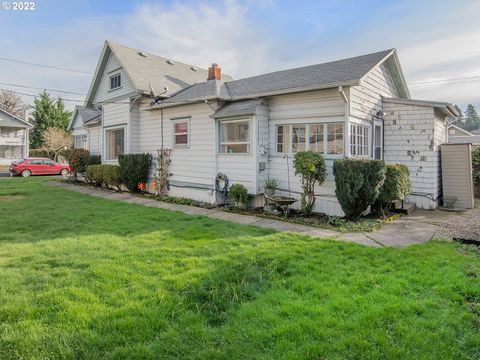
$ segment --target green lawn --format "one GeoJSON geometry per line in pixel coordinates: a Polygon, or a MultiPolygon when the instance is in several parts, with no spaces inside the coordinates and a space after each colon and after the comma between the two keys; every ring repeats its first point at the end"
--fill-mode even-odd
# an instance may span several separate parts
{"type": "Polygon", "coordinates": [[[403,249],[372,248],[346,243],[275,232],[268,230],[90,197],[46,185],[48,178],[0,179],[0,359],[7,359],[253,359],[480,359],[480,255],[471,248],[436,241],[403,249]]]}

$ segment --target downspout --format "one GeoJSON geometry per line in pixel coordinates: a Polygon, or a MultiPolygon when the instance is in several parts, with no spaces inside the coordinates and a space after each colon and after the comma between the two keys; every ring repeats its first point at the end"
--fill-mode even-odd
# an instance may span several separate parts
{"type": "Polygon", "coordinates": [[[160,111],[161,123],[161,150],[163,150],[164,146],[164,127],[163,114],[163,110],[161,107],[160,111]]]}
{"type": "Polygon", "coordinates": [[[343,89],[343,88],[342,84],[338,87],[338,91],[345,105],[345,111],[344,109],[345,117],[344,138],[344,156],[349,158],[350,154],[350,147],[348,146],[349,138],[349,124],[350,106],[348,98],[343,89]]]}

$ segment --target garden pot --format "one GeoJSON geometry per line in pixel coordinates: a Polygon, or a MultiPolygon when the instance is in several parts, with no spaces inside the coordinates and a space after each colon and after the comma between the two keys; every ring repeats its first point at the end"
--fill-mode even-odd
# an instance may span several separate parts
{"type": "Polygon", "coordinates": [[[266,188],[264,192],[266,196],[270,197],[274,195],[275,193],[275,189],[268,188],[267,190],[266,188]]]}

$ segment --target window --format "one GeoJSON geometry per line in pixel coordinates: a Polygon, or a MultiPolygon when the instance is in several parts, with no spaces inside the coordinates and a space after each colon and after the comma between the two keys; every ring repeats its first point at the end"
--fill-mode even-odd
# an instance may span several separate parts
{"type": "Polygon", "coordinates": [[[324,125],[322,124],[312,124],[314,125],[309,125],[309,150],[323,154],[324,152],[324,125]]]}
{"type": "Polygon", "coordinates": [[[306,145],[306,129],[305,125],[296,125],[292,126],[292,151],[293,153],[305,151],[306,145]]]}
{"type": "Polygon", "coordinates": [[[110,77],[110,90],[113,90],[121,87],[121,74],[116,74],[110,77]]]}
{"type": "Polygon", "coordinates": [[[327,124],[327,154],[334,155],[338,155],[343,154],[344,147],[343,144],[343,124],[327,124]]]}
{"type": "Polygon", "coordinates": [[[276,138],[277,142],[276,145],[277,153],[294,153],[308,150],[328,155],[331,157],[337,157],[343,155],[344,151],[344,123],[319,123],[317,124],[307,124],[281,125],[277,126],[276,138]]]}
{"type": "Polygon", "coordinates": [[[74,147],[77,149],[87,149],[87,135],[78,135],[74,136],[74,147]]]}
{"type": "Polygon", "coordinates": [[[50,165],[48,166],[55,165],[57,164],[53,161],[51,160],[43,160],[43,164],[46,165],[50,165]]]}
{"type": "Polygon", "coordinates": [[[277,129],[277,152],[282,153],[289,152],[290,142],[290,126],[278,126],[277,129]]]}
{"type": "Polygon", "coordinates": [[[124,128],[116,128],[118,129],[107,130],[105,138],[106,138],[106,160],[117,160],[119,155],[125,154],[124,153],[125,132],[124,128]]]}
{"type": "Polygon", "coordinates": [[[187,147],[189,144],[189,120],[187,119],[178,119],[180,120],[176,120],[173,122],[174,130],[174,147],[187,147]]]}
{"type": "Polygon", "coordinates": [[[350,137],[351,155],[356,156],[362,157],[369,155],[368,149],[369,151],[368,127],[360,125],[356,125],[352,124],[350,127],[351,131],[350,137]]]}
{"type": "Polygon", "coordinates": [[[374,158],[377,159],[382,159],[382,127],[377,125],[376,125],[374,129],[375,129],[375,133],[374,152],[374,158]]]}
{"type": "Polygon", "coordinates": [[[250,153],[250,145],[249,122],[248,120],[239,120],[237,121],[226,121],[220,122],[219,126],[220,130],[220,153],[250,153]]]}
{"type": "Polygon", "coordinates": [[[28,163],[30,165],[43,165],[43,161],[40,159],[31,159],[33,160],[29,160],[28,163]]]}

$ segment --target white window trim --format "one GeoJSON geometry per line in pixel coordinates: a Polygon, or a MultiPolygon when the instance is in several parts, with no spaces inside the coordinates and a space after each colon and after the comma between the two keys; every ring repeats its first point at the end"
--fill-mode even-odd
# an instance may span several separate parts
{"type": "Polygon", "coordinates": [[[231,156],[252,155],[252,145],[251,147],[252,140],[252,125],[251,118],[238,118],[240,119],[218,120],[218,137],[217,141],[219,145],[218,151],[218,155],[225,156],[231,156]],[[221,142],[221,134],[220,127],[222,123],[240,123],[243,122],[248,122],[248,141],[244,142],[221,142]],[[221,151],[223,145],[245,145],[249,145],[248,147],[249,151],[242,153],[230,153],[221,151]]]}
{"type": "MultiPolygon", "coordinates": [[[[360,124],[354,123],[350,123],[350,127],[349,132],[350,136],[349,141],[350,156],[356,158],[371,158],[371,149],[370,145],[371,139],[370,140],[371,134],[371,127],[360,124]],[[353,127],[363,128],[365,132],[366,139],[364,139],[366,142],[366,149],[364,144],[361,145],[358,143],[353,144],[352,140],[353,136],[353,127]],[[361,148],[363,153],[364,149],[366,153],[359,155],[357,150],[355,154],[353,154],[352,148],[355,146],[358,151],[361,148]]],[[[357,141],[359,138],[358,133],[355,133],[357,138],[357,141]]]]}
{"type": "Polygon", "coordinates": [[[118,90],[122,88],[123,86],[123,81],[122,74],[119,70],[118,72],[113,73],[109,75],[108,80],[108,84],[109,92],[118,90]],[[115,76],[120,76],[120,86],[118,87],[112,88],[111,86],[111,82],[112,78],[117,77],[115,76]]]}
{"type": "Polygon", "coordinates": [[[323,122],[308,122],[302,123],[276,124],[275,127],[275,145],[275,154],[278,156],[282,156],[287,153],[290,156],[294,156],[296,153],[292,151],[293,137],[293,126],[305,126],[305,151],[309,151],[310,146],[309,142],[310,138],[310,125],[324,125],[323,130],[323,153],[319,153],[326,159],[341,159],[345,157],[345,141],[343,141],[343,152],[340,154],[328,154],[328,125],[343,125],[343,138],[345,139],[346,134],[345,123],[340,121],[327,121],[323,122]],[[289,127],[289,131],[290,137],[288,147],[288,152],[278,152],[278,127],[280,126],[289,127]]]}
{"type": "Polygon", "coordinates": [[[78,135],[74,135],[74,148],[80,149],[84,149],[88,150],[88,135],[86,134],[76,134],[78,135]],[[77,148],[77,138],[83,138],[84,136],[85,140],[86,141],[81,141],[84,145],[84,147],[77,148]]]}
{"type": "Polygon", "coordinates": [[[190,148],[191,132],[191,128],[190,123],[191,117],[184,117],[180,118],[174,118],[170,119],[172,123],[172,147],[176,149],[181,149],[190,148]],[[186,122],[187,124],[187,144],[176,144],[176,140],[175,136],[184,134],[186,133],[175,133],[175,125],[179,123],[183,123],[186,122]]]}
{"type": "Polygon", "coordinates": [[[118,158],[114,159],[107,159],[107,132],[111,130],[123,129],[124,131],[124,154],[127,154],[127,126],[124,124],[120,125],[115,125],[109,126],[104,128],[103,135],[104,140],[103,143],[103,152],[102,159],[104,159],[104,162],[111,162],[116,163],[118,162],[118,158]]]}

